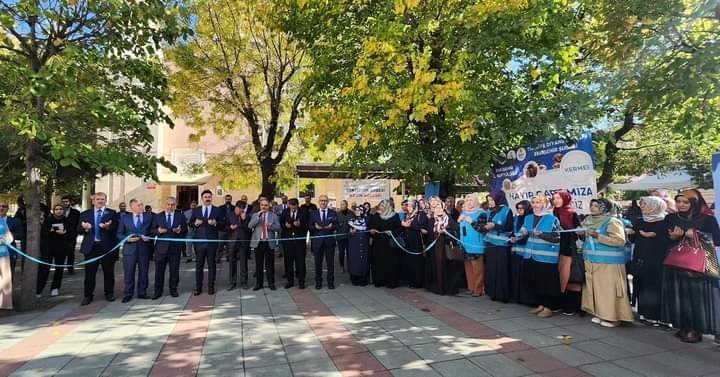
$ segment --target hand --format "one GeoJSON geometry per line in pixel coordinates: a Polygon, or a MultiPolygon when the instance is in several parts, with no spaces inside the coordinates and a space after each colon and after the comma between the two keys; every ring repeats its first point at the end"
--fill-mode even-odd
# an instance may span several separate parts
{"type": "Polygon", "coordinates": [[[422,234],[428,234],[428,230],[424,229],[422,229],[420,230],[422,234]]]}
{"type": "MultiPolygon", "coordinates": [[[[625,231],[626,235],[634,235],[635,233],[634,229],[629,228],[625,228],[625,231]]],[[[643,232],[641,231],[640,231],[641,233],[643,232]]]]}
{"type": "Polygon", "coordinates": [[[127,241],[127,242],[132,243],[138,242],[140,238],[136,236],[134,236],[130,237],[127,241]]]}
{"type": "Polygon", "coordinates": [[[527,229],[523,228],[521,228],[521,231],[520,231],[523,236],[527,236],[528,234],[528,233],[527,229]]]}
{"type": "Polygon", "coordinates": [[[197,227],[203,224],[203,219],[199,218],[196,218],[195,222],[194,223],[195,226],[197,227]]]}
{"type": "Polygon", "coordinates": [[[238,225],[236,224],[231,224],[230,227],[231,230],[236,230],[238,227],[238,225]]]}
{"type": "Polygon", "coordinates": [[[217,221],[214,219],[209,219],[208,222],[208,224],[212,226],[216,226],[217,225],[217,221]]]}
{"type": "Polygon", "coordinates": [[[510,243],[514,243],[513,244],[517,242],[517,240],[515,236],[511,236],[510,239],[510,243]]]}
{"type": "Polygon", "coordinates": [[[671,230],[669,230],[669,232],[670,236],[676,239],[682,237],[684,233],[684,232],[681,227],[676,226],[671,230]]]}
{"type": "Polygon", "coordinates": [[[692,229],[687,229],[689,230],[685,231],[685,237],[689,238],[694,236],[694,230],[692,229]]]}
{"type": "Polygon", "coordinates": [[[143,241],[147,242],[147,241],[151,240],[151,238],[147,236],[144,235],[141,237],[143,241]]]}
{"type": "Polygon", "coordinates": [[[323,229],[330,230],[333,228],[333,224],[332,223],[324,227],[325,228],[323,229]]]}
{"type": "Polygon", "coordinates": [[[291,227],[292,229],[292,224],[290,222],[286,222],[285,224],[286,228],[290,229],[291,227]]]}
{"type": "Polygon", "coordinates": [[[412,221],[411,220],[407,220],[402,222],[402,226],[408,228],[411,226],[412,221]]]}
{"type": "Polygon", "coordinates": [[[321,230],[324,228],[320,226],[320,225],[316,223],[315,225],[315,229],[317,230],[321,230]]]}
{"type": "Polygon", "coordinates": [[[91,229],[92,228],[92,224],[83,221],[81,224],[82,228],[87,231],[91,229]]]}
{"type": "Polygon", "coordinates": [[[487,222],[489,223],[486,223],[484,227],[486,230],[490,230],[494,229],[495,225],[495,223],[491,222],[487,222]]]}
{"type": "Polygon", "coordinates": [[[299,220],[295,220],[293,224],[294,226],[298,227],[300,226],[300,222],[299,220]]]}
{"type": "Polygon", "coordinates": [[[103,229],[107,230],[111,225],[112,224],[112,220],[108,220],[108,221],[99,225],[100,228],[103,229]]]}
{"type": "Polygon", "coordinates": [[[240,216],[242,220],[245,220],[246,218],[246,214],[243,210],[243,212],[241,212],[240,216]]]}
{"type": "Polygon", "coordinates": [[[167,233],[167,229],[162,227],[158,227],[157,231],[159,234],[163,234],[167,233]]]}
{"type": "Polygon", "coordinates": [[[350,231],[351,234],[355,234],[356,233],[356,229],[355,228],[351,228],[350,231]]]}
{"type": "Polygon", "coordinates": [[[591,229],[587,231],[587,234],[594,238],[598,238],[599,234],[596,230],[591,229]]]}
{"type": "Polygon", "coordinates": [[[389,230],[386,231],[384,231],[385,234],[389,236],[393,233],[389,230]]]}
{"type": "Polygon", "coordinates": [[[369,234],[375,235],[377,232],[377,230],[373,229],[372,228],[369,232],[371,233],[369,234]]]}
{"type": "Polygon", "coordinates": [[[61,235],[63,235],[67,233],[67,231],[63,230],[58,230],[60,229],[56,230],[56,234],[57,233],[61,235]]]}
{"type": "Polygon", "coordinates": [[[174,231],[176,234],[180,234],[182,232],[182,228],[179,226],[175,228],[174,231]]]}
{"type": "Polygon", "coordinates": [[[647,238],[652,238],[656,237],[656,233],[654,232],[647,232],[640,230],[639,233],[642,237],[647,238]]]}
{"type": "Polygon", "coordinates": [[[533,230],[533,234],[536,236],[538,236],[542,234],[544,232],[542,232],[538,230],[533,230]]]}

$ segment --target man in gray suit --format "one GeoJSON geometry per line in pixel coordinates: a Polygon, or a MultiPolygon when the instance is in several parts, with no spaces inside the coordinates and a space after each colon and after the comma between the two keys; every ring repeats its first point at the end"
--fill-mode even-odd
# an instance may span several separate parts
{"type": "Polygon", "coordinates": [[[263,287],[263,274],[265,267],[267,270],[267,279],[270,290],[276,290],[274,271],[274,251],[278,246],[276,234],[281,228],[279,221],[278,216],[270,210],[270,203],[267,199],[263,198],[259,202],[259,211],[253,214],[248,224],[248,228],[252,231],[250,246],[255,252],[257,282],[253,290],[257,291],[263,287]]]}

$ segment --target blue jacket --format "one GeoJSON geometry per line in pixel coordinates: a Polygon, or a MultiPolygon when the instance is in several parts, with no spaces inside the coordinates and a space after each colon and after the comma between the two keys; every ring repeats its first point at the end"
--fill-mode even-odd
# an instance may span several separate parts
{"type": "MultiPolygon", "coordinates": [[[[84,211],[81,213],[77,231],[79,235],[83,235],[83,239],[80,248],[80,252],[84,254],[89,254],[92,250],[93,245],[95,241],[95,213],[97,209],[93,208],[84,211]],[[82,226],[82,222],[90,223],[92,226],[87,232],[82,226]]],[[[114,247],[118,242],[116,231],[119,225],[119,216],[114,210],[105,208],[100,218],[100,223],[104,223],[111,222],[107,229],[99,228],[100,237],[99,241],[101,242],[103,250],[108,251],[114,247]]]]}
{"type": "Polygon", "coordinates": [[[337,214],[334,210],[327,208],[327,214],[323,222],[321,220],[320,209],[311,212],[310,219],[308,226],[312,236],[328,235],[327,237],[319,238],[312,238],[311,245],[313,250],[317,250],[323,247],[334,247],[335,243],[335,238],[330,236],[329,235],[334,235],[339,226],[337,214]],[[334,226],[328,230],[317,230],[315,225],[326,226],[331,224],[334,226]]]}
{"type": "MultiPolygon", "coordinates": [[[[139,236],[153,237],[152,231],[153,215],[144,212],[140,215],[142,222],[139,227],[135,227],[136,214],[130,213],[122,217],[122,219],[118,228],[117,237],[120,240],[124,240],[128,235],[139,236]]],[[[142,251],[149,251],[153,241],[144,241],[140,240],[136,242],[131,242],[127,241],[123,246],[123,255],[133,254],[142,251]]]]}
{"type": "Polygon", "coordinates": [[[213,206],[210,207],[210,213],[206,220],[203,214],[203,206],[200,205],[194,209],[188,222],[189,226],[195,229],[194,238],[199,239],[212,239],[214,240],[219,238],[218,231],[225,231],[225,211],[219,207],[213,206]],[[195,219],[202,219],[203,223],[198,226],[195,226],[195,219]],[[215,226],[208,224],[208,220],[213,219],[217,222],[215,226]]]}

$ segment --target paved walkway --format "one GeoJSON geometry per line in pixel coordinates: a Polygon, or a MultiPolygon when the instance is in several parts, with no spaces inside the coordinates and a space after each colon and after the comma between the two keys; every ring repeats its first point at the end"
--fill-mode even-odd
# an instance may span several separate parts
{"type": "MultiPolygon", "coordinates": [[[[484,298],[438,296],[422,290],[352,287],[343,275],[336,290],[291,289],[271,291],[227,291],[227,262],[219,265],[218,293],[214,296],[190,296],[194,273],[190,265],[183,264],[181,295],[155,301],[135,299],[129,303],[108,303],[101,299],[88,306],[79,307],[79,299],[66,300],[44,312],[22,313],[0,317],[0,376],[267,376],[450,376],[455,377],[514,376],[674,376],[720,376],[720,348],[707,341],[694,345],[680,343],[670,332],[637,325],[614,329],[606,329],[590,323],[589,318],[557,316],[543,320],[527,313],[528,307],[496,303],[484,298]]],[[[80,290],[72,285],[62,291],[80,290]]]]}

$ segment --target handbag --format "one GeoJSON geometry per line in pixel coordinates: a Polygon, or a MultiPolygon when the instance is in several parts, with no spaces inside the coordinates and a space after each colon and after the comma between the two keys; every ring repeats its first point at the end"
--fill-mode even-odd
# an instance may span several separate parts
{"type": "Polygon", "coordinates": [[[445,255],[448,260],[455,261],[464,261],[464,253],[462,248],[458,245],[452,242],[444,245],[445,255]]]}
{"type": "Polygon", "coordinates": [[[683,238],[680,243],[671,249],[664,261],[664,265],[707,277],[715,279],[720,279],[720,269],[714,247],[711,240],[705,235],[695,229],[692,239],[683,238]]]}
{"type": "Polygon", "coordinates": [[[585,283],[585,267],[584,260],[582,254],[577,252],[575,249],[572,254],[572,259],[570,272],[569,279],[568,278],[569,283],[585,283]]]}

